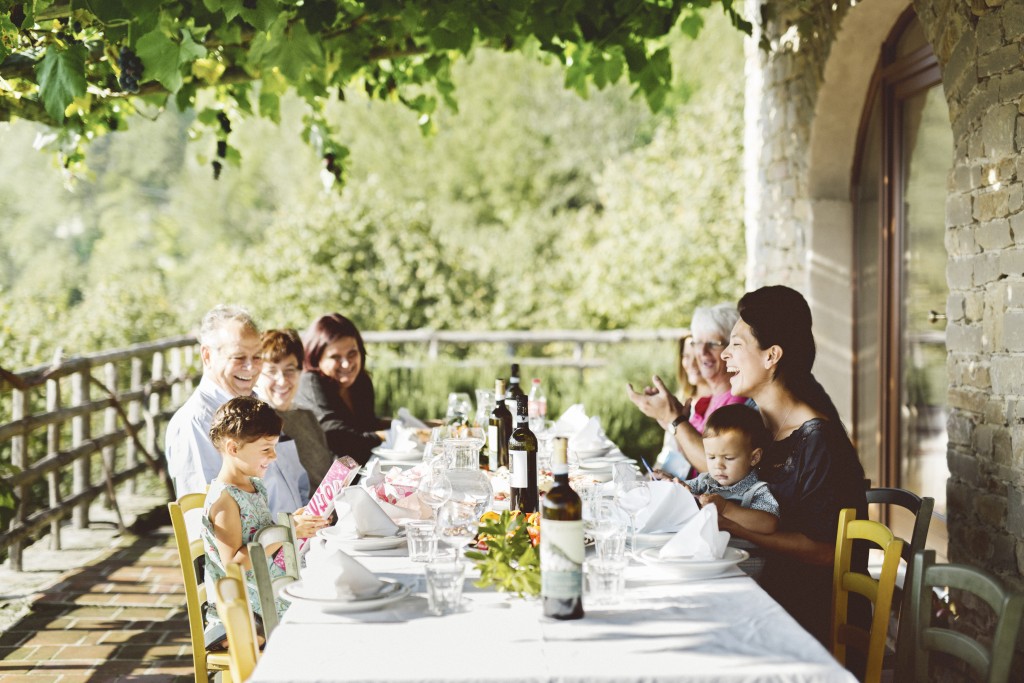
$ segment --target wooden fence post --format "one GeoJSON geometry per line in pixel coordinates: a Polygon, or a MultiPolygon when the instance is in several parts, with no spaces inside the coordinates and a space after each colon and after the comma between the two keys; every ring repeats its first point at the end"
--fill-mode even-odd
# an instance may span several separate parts
{"type": "MultiPolygon", "coordinates": [[[[72,405],[76,407],[88,404],[90,400],[90,384],[89,377],[92,369],[88,366],[83,370],[71,375],[72,391],[72,405]]],[[[72,490],[73,496],[87,491],[90,487],[90,474],[91,455],[86,455],[75,461],[73,465],[72,490]]],[[[90,413],[72,417],[72,447],[76,448],[83,445],[91,436],[91,428],[90,413]]],[[[72,513],[72,519],[75,527],[81,529],[87,528],[89,523],[89,516],[88,503],[77,504],[72,513]]]]}
{"type": "MultiPolygon", "coordinates": [[[[158,443],[159,421],[159,416],[161,409],[161,397],[159,389],[153,387],[149,396],[149,408],[150,418],[147,433],[146,447],[154,457],[158,457],[159,447],[158,443]]],[[[164,357],[162,352],[158,351],[153,354],[151,363],[150,384],[154,385],[164,378],[164,357]]]]}
{"type": "MultiPolygon", "coordinates": [[[[131,358],[130,375],[130,386],[129,391],[133,393],[142,391],[142,380],[143,366],[141,358],[136,356],[131,358]]],[[[131,469],[136,465],[138,455],[136,441],[129,433],[126,437],[125,446],[125,470],[131,469]]],[[[130,402],[127,409],[128,420],[132,427],[136,429],[141,415],[141,403],[139,399],[133,398],[130,402]]],[[[125,492],[129,495],[133,495],[136,490],[135,477],[125,482],[125,492]]]]}
{"type": "MultiPolygon", "coordinates": [[[[11,448],[12,465],[23,469],[27,466],[26,451],[26,440],[27,430],[23,429],[20,433],[11,439],[12,450],[11,448]]],[[[19,499],[11,524],[12,528],[23,521],[27,515],[29,489],[24,485],[17,488],[15,492],[19,499]]],[[[12,395],[12,421],[17,421],[25,418],[26,410],[26,393],[18,389],[14,389],[12,395]]],[[[15,571],[22,571],[22,544],[19,540],[8,547],[8,555],[11,568],[15,571]]]]}
{"type": "MultiPolygon", "coordinates": [[[[115,399],[119,393],[117,384],[118,380],[118,371],[115,363],[109,362],[104,365],[104,379],[107,389],[112,395],[111,399],[115,399]]],[[[104,410],[104,435],[111,434],[117,430],[118,411],[113,405],[104,410]]],[[[116,445],[103,447],[102,454],[105,464],[105,471],[113,475],[116,471],[116,445]]],[[[110,499],[109,493],[107,499],[107,509],[113,508],[117,502],[110,499]]]]}
{"type": "MultiPolygon", "coordinates": [[[[46,413],[53,413],[59,410],[61,405],[60,386],[58,379],[51,379],[46,381],[46,413]]],[[[48,495],[48,502],[51,509],[59,506],[62,498],[60,490],[60,471],[52,470],[47,473],[48,495]]],[[[57,422],[47,426],[47,457],[56,456],[60,450],[62,422],[57,422]]],[[[50,522],[50,549],[55,550],[61,550],[61,526],[59,518],[50,522]]]]}

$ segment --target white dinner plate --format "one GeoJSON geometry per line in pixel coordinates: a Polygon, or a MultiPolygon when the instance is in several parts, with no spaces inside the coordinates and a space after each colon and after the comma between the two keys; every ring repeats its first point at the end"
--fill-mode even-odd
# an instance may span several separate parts
{"type": "Polygon", "coordinates": [[[331,528],[318,530],[317,535],[322,537],[345,550],[358,550],[362,551],[391,549],[399,547],[406,543],[406,538],[402,535],[375,537],[371,536],[358,538],[341,536],[335,533],[330,533],[331,528]]]}
{"type": "Polygon", "coordinates": [[[592,446],[584,448],[580,448],[574,447],[570,449],[582,460],[604,456],[610,452],[615,446],[613,443],[608,443],[597,446],[592,446]]]}
{"type": "Polygon", "coordinates": [[[412,461],[421,460],[423,455],[423,448],[403,449],[399,449],[387,448],[383,446],[378,446],[371,449],[372,453],[384,459],[407,462],[412,461]]]}
{"type": "Polygon", "coordinates": [[[650,566],[654,567],[682,578],[694,579],[714,577],[731,569],[749,557],[749,552],[737,548],[727,547],[721,560],[695,560],[691,558],[659,558],[660,547],[641,550],[639,554],[641,560],[650,566]]]}
{"type": "Polygon", "coordinates": [[[410,594],[411,586],[400,582],[382,578],[382,589],[373,595],[356,598],[345,599],[334,597],[323,597],[310,592],[309,588],[301,580],[285,585],[281,590],[282,596],[289,601],[310,603],[331,612],[354,612],[374,610],[400,600],[410,594]]]}
{"type": "Polygon", "coordinates": [[[614,461],[603,458],[595,458],[588,460],[584,460],[579,463],[580,469],[590,471],[610,470],[614,461]]]}
{"type": "Polygon", "coordinates": [[[675,532],[638,532],[636,536],[638,545],[646,547],[661,548],[671,539],[675,532]]]}

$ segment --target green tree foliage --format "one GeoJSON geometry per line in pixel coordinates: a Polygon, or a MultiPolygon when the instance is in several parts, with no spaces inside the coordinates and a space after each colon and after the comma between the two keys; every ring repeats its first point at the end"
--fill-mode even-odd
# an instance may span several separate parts
{"type": "MultiPolygon", "coordinates": [[[[294,91],[307,105],[302,134],[340,177],[346,149],[323,113],[327,102],[356,89],[375,99],[398,101],[417,113],[419,126],[430,130],[440,100],[454,107],[452,65],[479,46],[549,54],[565,65],[565,84],[582,93],[627,79],[655,110],[661,106],[672,86],[671,59],[660,41],[679,24],[691,36],[701,23],[700,10],[718,3],[738,28],[750,29],[733,8],[733,0],[646,0],[554,3],[543,0],[386,0],[379,2],[337,0],[0,0],[0,121],[18,117],[41,122],[59,129],[58,148],[66,165],[75,167],[84,159],[84,142],[125,125],[131,113],[174,103],[179,110],[210,106],[209,124],[223,125],[212,112],[223,111],[239,115],[257,114],[278,121],[282,94],[294,91]],[[215,99],[205,106],[198,93],[210,89],[215,99]]],[[[219,173],[224,161],[237,160],[224,141],[213,166],[219,173]]]]}

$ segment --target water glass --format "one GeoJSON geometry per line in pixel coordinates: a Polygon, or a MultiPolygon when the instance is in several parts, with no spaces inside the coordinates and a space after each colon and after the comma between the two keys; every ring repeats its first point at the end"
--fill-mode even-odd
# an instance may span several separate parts
{"type": "Polygon", "coordinates": [[[428,563],[425,567],[427,582],[429,608],[432,614],[439,616],[456,612],[461,608],[462,594],[466,565],[462,561],[440,560],[428,563]]]}
{"type": "Polygon", "coordinates": [[[625,557],[626,541],[627,535],[625,527],[611,527],[595,535],[594,546],[596,557],[600,559],[614,561],[624,561],[625,557]]]}
{"type": "Polygon", "coordinates": [[[416,520],[405,523],[406,537],[409,557],[412,562],[428,562],[434,558],[437,545],[437,539],[433,522],[429,520],[416,520]]]}
{"type": "Polygon", "coordinates": [[[584,565],[584,571],[586,582],[585,602],[592,605],[614,605],[621,601],[625,588],[625,573],[626,561],[622,559],[615,560],[593,557],[585,560],[584,565]]]}

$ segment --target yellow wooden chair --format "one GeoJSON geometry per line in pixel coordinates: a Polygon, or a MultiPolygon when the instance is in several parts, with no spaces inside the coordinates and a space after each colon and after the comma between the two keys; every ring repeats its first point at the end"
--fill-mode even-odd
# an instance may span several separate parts
{"type": "Polygon", "coordinates": [[[215,588],[217,613],[225,625],[229,648],[231,676],[233,680],[242,683],[250,677],[258,659],[258,643],[254,616],[249,602],[243,570],[238,563],[232,562],[227,564],[225,577],[217,581],[215,588]]]}
{"type": "Polygon", "coordinates": [[[845,665],[847,660],[847,648],[863,653],[866,661],[863,679],[865,683],[876,683],[880,681],[893,596],[903,544],[902,540],[895,537],[889,528],[880,523],[868,520],[856,520],[856,509],[847,508],[840,511],[833,577],[833,604],[830,635],[832,653],[839,662],[845,665]],[[882,570],[878,581],[867,574],[851,570],[851,560],[854,540],[863,540],[876,544],[883,552],[882,570]],[[848,621],[850,593],[862,595],[872,603],[873,612],[870,627],[866,630],[848,621]]]}
{"type": "Polygon", "coordinates": [[[262,614],[262,622],[265,635],[268,639],[278,623],[275,601],[283,586],[299,579],[299,571],[294,530],[291,525],[273,525],[262,528],[256,535],[254,541],[247,546],[252,563],[262,614]],[[264,548],[276,544],[280,544],[285,566],[285,575],[272,580],[264,548]]]}
{"type": "Polygon", "coordinates": [[[180,564],[183,576],[196,683],[208,683],[210,671],[223,672],[222,680],[230,681],[229,667],[230,659],[227,652],[206,653],[205,645],[203,615],[203,607],[208,599],[204,583],[199,581],[196,569],[196,561],[206,556],[201,538],[189,541],[185,520],[185,512],[203,507],[206,495],[201,493],[185,494],[177,501],[168,504],[180,564]]]}

